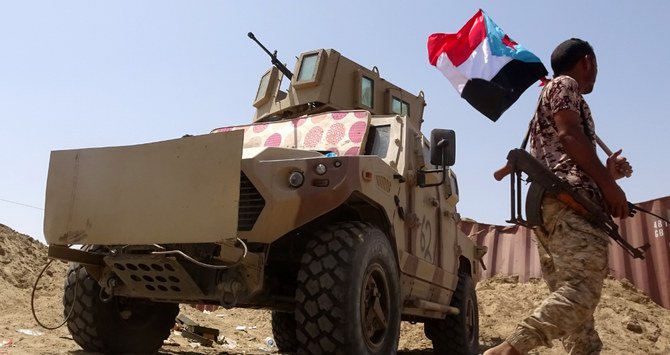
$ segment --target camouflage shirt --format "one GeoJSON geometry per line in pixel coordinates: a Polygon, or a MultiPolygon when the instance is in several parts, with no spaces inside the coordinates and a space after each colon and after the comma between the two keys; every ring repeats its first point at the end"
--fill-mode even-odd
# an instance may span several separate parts
{"type": "Polygon", "coordinates": [[[548,83],[542,92],[539,105],[532,122],[531,129],[531,154],[547,167],[560,178],[576,188],[587,193],[594,202],[602,204],[603,200],[595,181],[589,176],[567,155],[563,146],[559,139],[553,115],[558,112],[564,110],[574,111],[580,115],[583,130],[595,149],[596,141],[594,122],[588,105],[578,90],[578,83],[571,77],[563,75],[555,78],[548,83]]]}

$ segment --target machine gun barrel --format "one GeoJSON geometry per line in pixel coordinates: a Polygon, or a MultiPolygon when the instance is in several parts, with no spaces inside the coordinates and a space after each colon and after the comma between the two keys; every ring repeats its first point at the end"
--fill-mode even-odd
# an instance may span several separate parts
{"type": "Polygon", "coordinates": [[[277,59],[277,53],[276,49],[273,54],[256,38],[252,32],[248,32],[248,37],[254,41],[270,56],[272,64],[280,70],[283,74],[285,76],[291,81],[293,75],[289,69],[282,63],[277,59]]]}

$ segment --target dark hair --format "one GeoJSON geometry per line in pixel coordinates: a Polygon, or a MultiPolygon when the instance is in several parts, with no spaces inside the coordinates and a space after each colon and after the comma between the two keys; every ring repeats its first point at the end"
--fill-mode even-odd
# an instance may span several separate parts
{"type": "Polygon", "coordinates": [[[576,63],[586,55],[595,55],[592,46],[587,42],[576,38],[572,38],[563,42],[556,47],[552,53],[551,58],[551,66],[555,76],[563,74],[573,68],[576,63]]]}

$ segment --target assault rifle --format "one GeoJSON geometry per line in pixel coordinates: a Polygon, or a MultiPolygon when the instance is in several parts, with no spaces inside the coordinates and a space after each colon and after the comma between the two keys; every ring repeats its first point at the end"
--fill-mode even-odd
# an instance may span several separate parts
{"type": "MultiPolygon", "coordinates": [[[[506,222],[522,225],[531,228],[542,225],[541,202],[545,193],[561,201],[581,215],[595,226],[603,230],[614,240],[630,255],[634,258],[644,259],[644,251],[650,247],[648,243],[640,247],[634,247],[625,240],[619,233],[617,225],[601,207],[578,193],[568,184],[559,178],[533,157],[525,149],[513,149],[507,155],[507,165],[494,173],[495,180],[501,181],[506,175],[510,174],[511,203],[511,219],[506,222]],[[526,173],[527,181],[531,182],[526,195],[526,220],[522,218],[521,198],[521,173],[526,173]]],[[[640,208],[629,202],[628,205],[632,215],[637,211],[651,214],[670,223],[667,219],[640,208]]]]}
{"type": "Polygon", "coordinates": [[[252,32],[248,32],[248,37],[254,41],[270,56],[272,64],[276,67],[282,72],[284,76],[291,80],[293,75],[289,69],[282,63],[277,59],[277,53],[276,49],[273,54],[262,44],[256,38],[252,32]]]}

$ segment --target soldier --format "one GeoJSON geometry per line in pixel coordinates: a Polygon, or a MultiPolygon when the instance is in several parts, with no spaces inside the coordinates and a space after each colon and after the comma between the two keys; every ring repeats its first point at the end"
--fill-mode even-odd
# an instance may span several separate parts
{"type": "MultiPolygon", "coordinates": [[[[523,354],[541,345],[550,347],[553,339],[560,339],[568,354],[599,354],[603,344],[594,328],[593,313],[600,299],[603,281],[607,274],[608,235],[558,200],[545,195],[542,202],[543,226],[535,229],[543,276],[551,293],[530,315],[519,323],[514,331],[503,343],[486,351],[484,355],[523,354]]],[[[601,206],[614,217],[626,218],[629,213],[626,196],[615,180],[633,173],[630,164],[620,155],[621,150],[611,155],[604,166],[596,155],[596,137],[591,112],[582,95],[590,93],[593,89],[597,74],[597,63],[594,51],[588,42],[573,38],[558,45],[551,55],[551,65],[555,75],[543,91],[531,127],[531,154],[577,191],[601,206]]]]}

